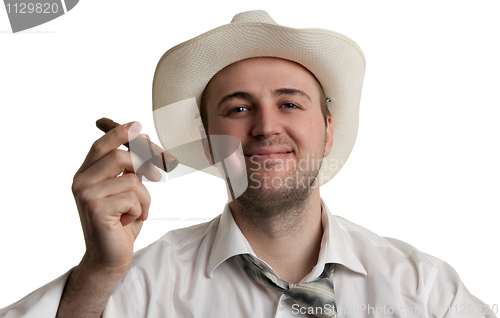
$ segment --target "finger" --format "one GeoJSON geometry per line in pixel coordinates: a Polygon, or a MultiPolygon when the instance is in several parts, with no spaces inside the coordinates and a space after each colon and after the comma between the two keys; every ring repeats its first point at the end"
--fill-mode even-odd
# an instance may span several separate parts
{"type": "Polygon", "coordinates": [[[73,187],[74,191],[92,186],[105,180],[114,178],[123,173],[129,173],[134,172],[134,168],[131,157],[131,154],[127,151],[119,149],[114,149],[88,168],[74,179],[73,187]]]}
{"type": "MultiPolygon", "coordinates": [[[[123,197],[125,201],[130,201],[131,205],[129,210],[121,214],[120,221],[123,227],[135,223],[135,227],[137,227],[137,223],[140,222],[142,228],[142,222],[147,219],[147,215],[143,215],[145,213],[147,214],[147,209],[144,213],[144,209],[141,205],[136,193],[132,191],[128,192],[122,193],[115,196],[117,198],[123,197]]],[[[139,233],[138,229],[134,234],[135,239],[139,233]]]]}
{"type": "Polygon", "coordinates": [[[142,213],[142,209],[136,193],[132,191],[128,191],[100,199],[96,200],[91,204],[92,210],[95,215],[94,219],[99,219],[101,224],[109,224],[110,228],[122,227],[127,225],[136,220],[140,220],[142,213]]]}
{"type": "Polygon", "coordinates": [[[162,175],[160,171],[150,162],[148,161],[141,165],[137,171],[136,172],[137,177],[141,180],[142,180],[142,176],[144,176],[150,181],[157,182],[161,180],[162,179],[162,175]]]}
{"type": "Polygon", "coordinates": [[[142,182],[138,179],[136,175],[132,173],[126,173],[119,177],[106,180],[85,189],[83,196],[93,199],[90,200],[99,200],[107,197],[111,197],[122,193],[131,192],[135,193],[143,211],[142,212],[146,216],[142,218],[147,219],[147,214],[151,201],[151,197],[147,189],[142,182]]]}
{"type": "MultiPolygon", "coordinates": [[[[140,136],[150,141],[150,139],[149,135],[145,134],[146,133],[141,133],[140,136]]],[[[131,150],[129,147],[128,151],[130,152],[131,150]]]]}
{"type": "Polygon", "coordinates": [[[137,219],[135,220],[127,225],[126,224],[126,229],[130,229],[134,238],[138,238],[137,237],[139,234],[141,229],[144,222],[143,220],[137,219]]]}
{"type": "Polygon", "coordinates": [[[143,180],[142,177],[144,176],[150,181],[156,182],[162,180],[162,173],[152,164],[151,160],[146,159],[148,158],[140,157],[137,153],[133,152],[129,152],[131,156],[135,172],[139,180],[143,180]]]}
{"type": "Polygon", "coordinates": [[[103,157],[113,150],[135,138],[140,132],[142,127],[139,122],[135,121],[116,127],[94,142],[82,165],[75,175],[75,177],[85,171],[90,167],[96,162],[103,157]]]}
{"type": "Polygon", "coordinates": [[[85,216],[81,215],[82,219],[87,221],[81,223],[84,229],[84,234],[92,233],[97,234],[96,239],[106,243],[107,239],[106,237],[110,232],[118,232],[123,230],[123,227],[136,220],[141,221],[142,209],[136,194],[132,191],[121,193],[108,197],[88,202],[85,216]],[[92,224],[99,226],[94,229],[92,224]],[[100,235],[106,235],[101,237],[100,235]]]}

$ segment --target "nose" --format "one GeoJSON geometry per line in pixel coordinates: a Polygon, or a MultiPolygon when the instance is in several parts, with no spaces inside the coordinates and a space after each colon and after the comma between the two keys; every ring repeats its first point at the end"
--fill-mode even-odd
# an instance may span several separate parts
{"type": "Polygon", "coordinates": [[[252,136],[262,138],[269,137],[273,135],[280,134],[283,132],[283,127],[279,113],[271,104],[262,106],[257,108],[254,118],[254,121],[252,131],[252,136]]]}

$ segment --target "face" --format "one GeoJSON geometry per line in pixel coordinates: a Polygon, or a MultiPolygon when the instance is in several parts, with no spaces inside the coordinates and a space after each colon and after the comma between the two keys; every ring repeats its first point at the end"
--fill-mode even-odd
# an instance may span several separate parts
{"type": "Polygon", "coordinates": [[[206,116],[208,120],[208,134],[213,135],[228,135],[236,137],[240,140],[245,156],[249,185],[247,191],[253,191],[261,195],[277,193],[289,195],[298,187],[308,191],[318,183],[316,179],[323,157],[329,154],[332,142],[332,131],[331,120],[328,116],[326,125],[321,109],[320,90],[319,84],[309,71],[297,63],[277,58],[252,58],[232,64],[217,73],[211,80],[206,88],[205,97],[206,116]]]}

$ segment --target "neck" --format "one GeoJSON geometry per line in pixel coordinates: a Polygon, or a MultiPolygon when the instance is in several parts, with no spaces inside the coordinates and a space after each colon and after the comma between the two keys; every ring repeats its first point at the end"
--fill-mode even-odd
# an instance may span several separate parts
{"type": "Polygon", "coordinates": [[[239,200],[231,201],[229,205],[236,223],[250,244],[256,255],[272,267],[279,277],[290,283],[299,283],[312,269],[317,264],[323,232],[321,221],[322,217],[321,206],[321,200],[319,194],[319,187],[316,187],[304,201],[291,205],[274,203],[274,209],[262,211],[262,204],[258,205],[241,204],[239,200]]]}

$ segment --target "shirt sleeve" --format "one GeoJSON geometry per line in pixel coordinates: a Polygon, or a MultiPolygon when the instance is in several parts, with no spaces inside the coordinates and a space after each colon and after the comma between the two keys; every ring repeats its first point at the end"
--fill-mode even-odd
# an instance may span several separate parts
{"type": "Polygon", "coordinates": [[[140,302],[141,289],[138,285],[137,277],[134,266],[130,266],[126,272],[120,283],[108,301],[101,318],[121,318],[132,317],[141,318],[145,317],[144,308],[144,303],[140,302]]]}
{"type": "Polygon", "coordinates": [[[62,294],[67,281],[73,269],[49,283],[36,290],[15,303],[0,310],[0,318],[53,318],[56,316],[62,294]]]}
{"type": "Polygon", "coordinates": [[[102,315],[101,318],[120,318],[119,314],[117,312],[114,302],[113,297],[111,296],[107,303],[102,315]]]}
{"type": "Polygon", "coordinates": [[[430,292],[429,297],[428,310],[431,312],[430,317],[437,318],[465,318],[496,318],[496,316],[492,311],[491,307],[475,297],[466,288],[456,272],[450,265],[445,262],[441,261],[438,266],[438,271],[435,282],[430,292]]]}

